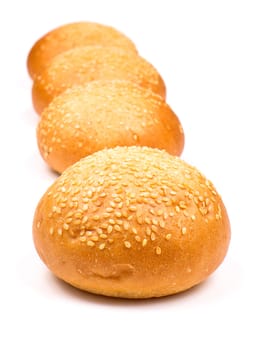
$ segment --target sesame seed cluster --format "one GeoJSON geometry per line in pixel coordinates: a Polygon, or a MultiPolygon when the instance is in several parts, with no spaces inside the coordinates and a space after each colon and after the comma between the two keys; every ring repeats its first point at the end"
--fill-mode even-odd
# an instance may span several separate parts
{"type": "MultiPolygon", "coordinates": [[[[177,157],[171,157],[164,151],[144,147],[140,148],[134,147],[117,147],[113,149],[103,150],[85,158],[65,171],[49,190],[46,195],[52,204],[51,209],[47,214],[47,220],[52,223],[46,234],[59,236],[76,241],[91,248],[103,250],[109,247],[117,240],[127,249],[145,247],[149,247],[158,255],[162,253],[161,242],[171,240],[173,236],[191,235],[190,230],[196,220],[221,220],[221,209],[216,200],[216,192],[211,183],[192,167],[187,165],[177,157]]],[[[38,228],[42,222],[37,221],[38,228]]]]}

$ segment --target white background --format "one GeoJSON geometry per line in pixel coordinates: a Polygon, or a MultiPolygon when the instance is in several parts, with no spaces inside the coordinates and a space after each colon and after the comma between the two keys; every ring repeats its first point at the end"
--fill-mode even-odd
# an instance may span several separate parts
{"type": "Polygon", "coordinates": [[[255,218],[256,214],[255,165],[256,69],[256,18],[255,1],[217,1],[164,1],[100,0],[68,1],[14,1],[8,0],[0,3],[0,139],[1,145],[0,220],[0,277],[0,349],[7,349],[173,349],[256,349],[255,331],[256,293],[256,233],[255,218]],[[182,158],[196,166],[212,181],[222,196],[228,211],[232,227],[232,240],[228,254],[223,264],[205,283],[182,294],[155,300],[139,301],[118,300],[96,296],[79,291],[55,279],[39,259],[33,246],[31,224],[37,202],[55,177],[40,157],[36,143],[35,130],[38,120],[31,103],[31,82],[26,70],[26,59],[29,49],[40,36],[59,25],[77,20],[88,20],[112,25],[127,34],[136,44],[142,56],[155,65],[165,80],[168,91],[168,102],[180,118],[185,130],[186,144],[182,158]]]}

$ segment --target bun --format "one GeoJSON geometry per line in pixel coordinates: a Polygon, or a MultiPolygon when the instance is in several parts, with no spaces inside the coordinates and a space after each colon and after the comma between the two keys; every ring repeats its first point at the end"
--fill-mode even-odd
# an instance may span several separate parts
{"type": "Polygon", "coordinates": [[[165,98],[165,85],[160,75],[153,66],[137,54],[131,53],[119,48],[115,48],[94,46],[86,46],[73,49],[65,52],[53,58],[51,62],[45,70],[35,79],[32,92],[33,103],[36,111],[40,114],[43,110],[54,98],[67,89],[75,85],[80,85],[95,80],[108,80],[119,79],[131,81],[160,95],[165,98]]]}
{"type": "Polygon", "coordinates": [[[201,282],[215,270],[223,260],[228,248],[230,237],[230,229],[228,217],[223,202],[213,186],[200,172],[183,161],[162,150],[133,146],[102,150],[81,160],[65,171],[48,190],[40,201],[35,213],[33,227],[34,242],[39,255],[51,271],[58,277],[78,288],[94,293],[117,297],[134,298],[143,298],[158,297],[183,291],[201,282]]]}
{"type": "Polygon", "coordinates": [[[79,22],[77,23],[72,23],[61,26],[51,31],[46,34],[36,42],[30,51],[28,56],[27,63],[28,71],[31,77],[34,78],[48,65],[55,56],[63,52],[79,46],[96,45],[121,47],[128,51],[137,52],[135,45],[129,38],[114,28],[102,24],[87,22],[79,22]]]}
{"type": "Polygon", "coordinates": [[[177,117],[170,108],[160,96],[129,81],[95,81],[82,86],[77,86],[72,88],[55,98],[43,112],[37,130],[37,136],[40,153],[50,167],[57,171],[61,172],[80,159],[96,151],[117,146],[141,145],[164,149],[174,155],[180,155],[184,145],[184,136],[182,127],[177,117]]]}

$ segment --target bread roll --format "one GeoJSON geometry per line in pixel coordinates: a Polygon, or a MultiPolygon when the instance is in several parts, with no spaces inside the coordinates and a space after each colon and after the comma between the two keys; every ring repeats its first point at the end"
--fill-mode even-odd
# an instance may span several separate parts
{"type": "Polygon", "coordinates": [[[37,136],[40,153],[50,167],[58,172],[62,171],[85,156],[102,149],[118,146],[142,145],[164,149],[174,155],[180,155],[184,145],[184,136],[181,124],[175,114],[160,96],[131,82],[118,80],[116,81],[95,81],[82,86],[76,86],[67,90],[62,94],[56,97],[43,112],[37,130],[37,136]]]}
{"type": "Polygon", "coordinates": [[[94,293],[117,297],[132,298],[147,298],[164,296],[183,291],[203,281],[219,266],[226,254],[230,239],[230,226],[226,210],[220,197],[213,185],[200,172],[177,157],[169,155],[166,151],[144,147],[131,146],[102,150],[81,160],[66,170],[47,191],[40,201],[35,213],[33,227],[34,242],[38,253],[50,270],[59,278],[80,289],[94,293]]]}
{"type": "Polygon", "coordinates": [[[114,28],[101,24],[89,22],[80,22],[76,23],[72,23],[61,26],[47,33],[34,44],[28,55],[27,63],[28,71],[31,77],[34,78],[49,64],[53,57],[63,52],[79,46],[95,45],[108,46],[114,46],[121,47],[128,51],[137,52],[136,48],[133,42],[127,37],[114,28]]]}
{"type": "Polygon", "coordinates": [[[83,84],[95,80],[106,80],[119,79],[131,81],[143,87],[150,89],[165,98],[165,86],[161,77],[154,67],[141,57],[136,54],[128,52],[119,48],[88,46],[73,49],[65,52],[55,57],[44,71],[35,79],[32,94],[33,102],[35,110],[40,114],[47,105],[51,102],[53,98],[72,86],[83,84]]]}

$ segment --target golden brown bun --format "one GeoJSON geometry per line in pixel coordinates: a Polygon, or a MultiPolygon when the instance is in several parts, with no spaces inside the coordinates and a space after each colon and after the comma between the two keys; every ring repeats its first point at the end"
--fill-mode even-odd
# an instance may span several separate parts
{"type": "Polygon", "coordinates": [[[184,145],[184,136],[182,127],[176,115],[160,96],[131,82],[118,80],[116,81],[95,81],[82,86],[76,86],[67,90],[62,94],[56,97],[43,112],[37,130],[37,136],[40,153],[50,167],[58,172],[62,172],[68,167],[85,156],[105,148],[111,148],[117,146],[124,146],[137,145],[154,147],[166,150],[173,155],[180,155],[184,145]]]}
{"type": "Polygon", "coordinates": [[[94,46],[86,46],[73,49],[65,52],[53,58],[51,62],[45,70],[35,79],[33,87],[32,96],[35,110],[40,114],[43,110],[52,100],[56,96],[63,92],[67,89],[75,85],[80,85],[95,80],[108,80],[119,79],[131,81],[143,87],[150,89],[165,98],[165,85],[160,75],[153,66],[137,54],[131,53],[119,48],[115,48],[94,46]]]}
{"type": "Polygon", "coordinates": [[[120,32],[113,28],[102,24],[87,22],[80,22],[63,25],[51,31],[46,34],[36,42],[30,51],[28,56],[27,63],[28,70],[31,77],[34,78],[49,64],[53,57],[63,52],[79,46],[95,45],[108,46],[114,46],[121,47],[129,51],[137,52],[135,45],[130,39],[120,32]]]}
{"type": "Polygon", "coordinates": [[[88,156],[67,169],[48,190],[40,201],[35,213],[33,227],[34,242],[39,255],[51,271],[58,277],[80,289],[103,295],[130,298],[143,298],[158,297],[183,291],[201,282],[215,270],[225,257],[230,239],[230,227],[228,217],[223,203],[212,184],[192,166],[162,150],[132,146],[103,150],[88,156]]]}

